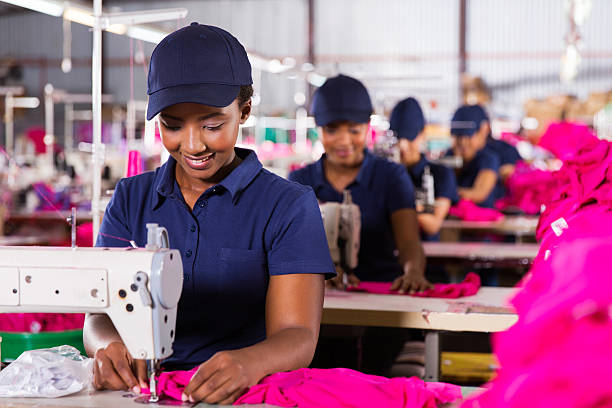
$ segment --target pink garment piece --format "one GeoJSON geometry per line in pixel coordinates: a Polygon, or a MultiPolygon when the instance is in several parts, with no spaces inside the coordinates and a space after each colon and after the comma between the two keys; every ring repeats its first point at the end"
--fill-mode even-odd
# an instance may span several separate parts
{"type": "Polygon", "coordinates": [[[85,314],[63,314],[41,313],[5,313],[0,315],[0,331],[7,332],[25,332],[34,333],[83,329],[85,314]]]}
{"type": "Polygon", "coordinates": [[[142,159],[140,151],[136,150],[130,150],[128,153],[127,168],[125,177],[130,177],[138,175],[142,173],[142,159]]]}
{"type": "MultiPolygon", "coordinates": [[[[422,297],[449,298],[456,298],[475,295],[478,291],[481,285],[480,276],[473,272],[469,272],[466,276],[463,282],[454,284],[434,284],[434,288],[420,293],[415,293],[409,296],[422,297]]],[[[387,294],[402,295],[398,291],[390,291],[391,282],[361,282],[357,287],[349,287],[346,291],[364,292],[376,294],[387,294]]],[[[406,292],[404,295],[409,295],[406,292]]]]}
{"type": "Polygon", "coordinates": [[[566,159],[574,156],[576,152],[593,145],[597,144],[599,140],[587,126],[583,124],[570,122],[559,122],[555,123],[551,123],[539,141],[538,144],[552,153],[561,160],[565,161],[566,159]]]}
{"type": "Polygon", "coordinates": [[[90,221],[77,226],[77,236],[76,238],[77,242],[77,246],[82,247],[93,247],[93,225],[90,221]]]}
{"type": "MultiPolygon", "coordinates": [[[[162,372],[157,379],[157,391],[160,396],[166,396],[180,401],[184,390],[199,367],[196,367],[188,371],[182,371],[162,372]]],[[[144,388],[140,391],[144,394],[150,394],[150,390],[148,388],[144,388]]]]}
{"type": "Polygon", "coordinates": [[[504,218],[504,215],[498,211],[494,209],[480,207],[471,201],[463,199],[460,199],[458,203],[450,208],[449,215],[459,218],[465,221],[498,221],[504,218]]]}
{"type": "Polygon", "coordinates": [[[388,378],[364,374],[353,370],[343,368],[325,369],[302,369],[270,375],[251,388],[233,404],[269,404],[282,407],[318,408],[355,407],[417,408],[434,408],[461,398],[461,387],[440,383],[427,383],[415,377],[407,378],[388,378]]]}
{"type": "Polygon", "coordinates": [[[558,178],[550,171],[546,171],[535,168],[524,162],[521,161],[516,164],[514,173],[508,178],[506,185],[506,196],[496,201],[495,206],[498,210],[503,210],[509,207],[517,207],[527,214],[534,215],[540,213],[542,205],[552,201],[558,196],[558,191],[562,186],[558,178]]]}

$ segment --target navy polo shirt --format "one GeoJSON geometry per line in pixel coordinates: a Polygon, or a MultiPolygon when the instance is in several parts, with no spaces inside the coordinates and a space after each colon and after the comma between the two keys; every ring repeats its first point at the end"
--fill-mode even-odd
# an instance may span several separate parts
{"type": "Polygon", "coordinates": [[[172,158],[155,171],[120,180],[105,213],[96,246],[126,246],[125,242],[113,237],[135,241],[139,247],[145,247],[147,238],[146,223],[157,223],[168,230],[171,248],[180,250],[184,271],[183,289],[178,308],[174,354],[163,363],[168,369],[189,369],[205,361],[218,351],[246,347],[265,339],[265,305],[269,276],[300,273],[321,273],[335,275],[335,270],[329,252],[317,200],[310,188],[285,180],[264,169],[253,151],[236,148],[236,153],[244,160],[223,181],[205,191],[197,201],[192,211],[185,202],[175,177],[176,161],[172,158]]]}
{"type": "MultiPolygon", "coordinates": [[[[458,202],[459,198],[457,192],[457,184],[456,177],[452,169],[440,164],[430,162],[421,154],[421,159],[413,166],[407,169],[413,183],[416,188],[422,188],[422,179],[425,167],[429,165],[434,181],[434,195],[436,199],[441,198],[448,198],[453,205],[458,202]]],[[[421,239],[425,241],[439,241],[439,234],[431,236],[421,233],[421,239]]]]}
{"type": "MultiPolygon", "coordinates": [[[[484,148],[479,151],[471,161],[464,164],[463,168],[459,172],[457,177],[458,187],[470,188],[473,186],[477,176],[480,171],[488,169],[492,170],[498,173],[500,165],[499,158],[487,148],[484,148]]],[[[495,187],[486,199],[482,202],[478,204],[479,206],[492,208],[494,203],[495,195],[495,187]]]]}
{"type": "Polygon", "coordinates": [[[486,148],[490,150],[495,153],[498,157],[500,161],[500,166],[508,164],[516,164],[521,158],[516,148],[513,146],[501,140],[497,140],[489,137],[486,144],[486,148]]]}
{"type": "MultiPolygon", "coordinates": [[[[366,148],[363,162],[356,178],[347,188],[351,193],[353,202],[359,206],[361,213],[361,238],[358,265],[354,272],[360,280],[371,281],[391,281],[403,273],[403,269],[398,260],[391,221],[391,213],[401,209],[415,207],[414,198],[414,188],[405,169],[399,165],[373,155],[366,148]]],[[[312,187],[318,199],[322,202],[343,202],[343,194],[335,190],[325,177],[323,165],[325,154],[318,161],[289,174],[289,179],[312,187]]]]}

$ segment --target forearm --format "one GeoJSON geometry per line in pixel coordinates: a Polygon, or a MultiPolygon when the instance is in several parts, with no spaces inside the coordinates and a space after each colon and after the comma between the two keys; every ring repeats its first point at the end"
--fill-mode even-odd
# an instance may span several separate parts
{"type": "Polygon", "coordinates": [[[486,200],[490,193],[491,193],[492,189],[480,189],[473,187],[475,188],[459,188],[458,193],[460,197],[478,204],[486,200]]]}
{"type": "Polygon", "coordinates": [[[122,342],[122,341],[111,320],[106,314],[87,314],[83,330],[83,339],[86,352],[88,356],[92,357],[99,348],[104,348],[109,344],[113,342],[122,342]]]}
{"type": "Polygon", "coordinates": [[[305,327],[295,327],[293,328],[285,328],[275,333],[263,341],[252,346],[238,350],[252,366],[257,368],[258,380],[270,374],[307,367],[310,363],[314,355],[318,337],[318,329],[316,332],[305,327]]]}
{"type": "Polygon", "coordinates": [[[417,216],[419,224],[422,230],[428,235],[433,235],[437,234],[440,230],[444,219],[439,217],[435,214],[430,214],[424,213],[417,216]]]}
{"type": "Polygon", "coordinates": [[[424,276],[425,268],[425,255],[420,240],[404,248],[399,249],[399,261],[403,268],[404,274],[410,274],[414,276],[424,276]]]}

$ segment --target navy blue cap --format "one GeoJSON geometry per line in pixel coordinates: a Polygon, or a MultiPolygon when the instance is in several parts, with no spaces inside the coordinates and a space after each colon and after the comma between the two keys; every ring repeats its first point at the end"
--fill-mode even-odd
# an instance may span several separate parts
{"type": "Polygon", "coordinates": [[[489,117],[483,108],[479,105],[464,105],[457,109],[457,110],[454,114],[451,121],[451,134],[459,137],[466,136],[471,136],[477,132],[483,122],[489,122],[489,117]]]}
{"type": "Polygon", "coordinates": [[[368,123],[370,119],[373,109],[369,95],[365,87],[361,82],[354,78],[343,75],[340,75],[332,78],[328,78],[324,84],[315,92],[312,105],[312,110],[317,126],[324,126],[335,121],[349,121],[359,123],[368,123]]]}
{"type": "Polygon", "coordinates": [[[413,97],[409,97],[399,102],[393,109],[390,118],[390,129],[393,130],[398,138],[405,138],[412,141],[421,133],[425,125],[425,119],[421,108],[417,100],[413,97]]]}
{"type": "Polygon", "coordinates": [[[178,103],[189,102],[218,107],[229,106],[238,95],[241,85],[252,85],[251,68],[245,49],[236,38],[226,31],[217,27],[199,24],[195,22],[166,36],[156,47],[151,56],[148,78],[148,90],[149,100],[147,112],[148,121],[164,109],[178,103]]]}

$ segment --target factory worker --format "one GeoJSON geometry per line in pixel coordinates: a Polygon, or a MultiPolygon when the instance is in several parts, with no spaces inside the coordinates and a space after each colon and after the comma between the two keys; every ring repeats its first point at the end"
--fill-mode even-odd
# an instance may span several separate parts
{"type": "MultiPolygon", "coordinates": [[[[432,287],[424,275],[425,259],[420,239],[414,200],[414,188],[406,171],[402,166],[373,155],[365,146],[369,122],[373,109],[367,90],[361,82],[348,76],[340,75],[329,79],[315,92],[312,109],[316,124],[320,127],[320,139],[326,152],[318,161],[290,174],[289,178],[312,187],[320,202],[342,202],[344,189],[350,191],[353,202],[359,206],[361,214],[361,228],[358,264],[354,271],[338,270],[340,276],[347,272],[349,284],[357,284],[359,280],[393,282],[392,288],[405,292],[420,291],[432,287]]],[[[390,368],[410,335],[407,329],[372,327],[360,333],[358,328],[347,328],[345,333],[338,333],[338,329],[324,326],[313,364],[321,369],[339,366],[361,369],[365,373],[379,375],[390,375],[390,368]]],[[[332,281],[336,287],[343,287],[339,277],[332,281]]]]}
{"type": "Polygon", "coordinates": [[[406,167],[415,187],[423,192],[425,203],[417,203],[417,218],[422,232],[421,239],[428,241],[439,241],[439,232],[452,204],[458,202],[456,177],[453,171],[448,167],[430,162],[420,151],[425,141],[424,136],[425,119],[421,108],[416,99],[410,97],[401,101],[393,108],[390,118],[390,127],[398,139],[401,163],[406,167]],[[433,203],[429,203],[427,196],[429,188],[428,184],[433,178],[433,203]],[[433,204],[433,208],[423,208],[431,204],[433,204]]]}
{"type": "Polygon", "coordinates": [[[451,123],[451,133],[455,138],[455,154],[463,158],[463,166],[457,174],[458,192],[460,198],[464,198],[484,207],[492,207],[495,199],[495,189],[498,178],[498,173],[500,165],[500,161],[496,154],[486,148],[486,142],[490,129],[488,119],[480,107],[464,105],[454,113],[451,123]]]}
{"type": "MultiPolygon", "coordinates": [[[[325,152],[318,161],[291,173],[289,179],[312,187],[320,202],[342,202],[344,189],[350,191],[353,202],[359,206],[362,218],[358,266],[350,276],[349,282],[354,284],[360,280],[371,281],[394,281],[393,287],[402,291],[421,291],[431,286],[424,276],[424,256],[418,232],[418,224],[414,207],[414,188],[406,171],[399,165],[373,155],[365,146],[370,116],[373,110],[368,92],[362,83],[351,77],[340,75],[329,79],[315,92],[312,108],[316,124],[320,127],[320,136],[325,152]]],[[[339,276],[333,283],[341,284],[339,276]]]]}
{"type": "MultiPolygon", "coordinates": [[[[167,228],[171,247],[180,250],[184,270],[182,295],[178,306],[174,353],[161,365],[167,370],[199,368],[184,392],[184,399],[229,405],[247,388],[269,374],[308,366],[315,351],[321,317],[325,274],[335,275],[316,198],[310,188],[283,179],[265,170],[253,151],[235,147],[239,126],[247,120],[251,111],[251,67],[244,48],[232,35],[220,28],[193,23],[165,37],[153,51],[149,68],[147,120],[158,116],[162,142],[170,154],[169,160],[155,171],[121,180],[106,210],[96,246],[123,246],[131,239],[144,248],[147,238],[146,223],[157,223],[167,228]]],[[[132,360],[109,319],[103,315],[88,315],[84,330],[84,340],[89,354],[95,357],[94,381],[97,388],[122,389],[146,386],[144,362],[132,360]]]]}

